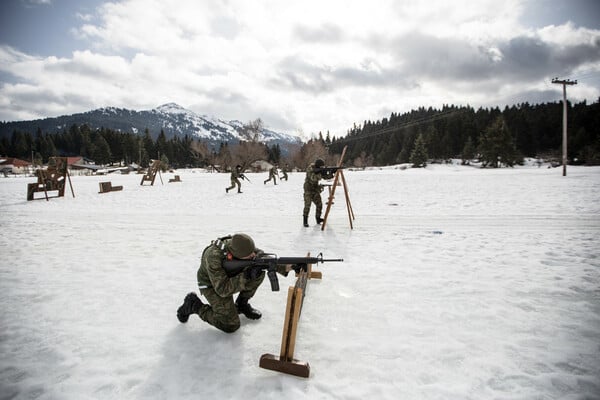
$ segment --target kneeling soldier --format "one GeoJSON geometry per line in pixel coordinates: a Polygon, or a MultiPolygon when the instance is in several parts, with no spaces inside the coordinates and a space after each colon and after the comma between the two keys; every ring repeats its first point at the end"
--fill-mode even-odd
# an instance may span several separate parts
{"type": "MultiPolygon", "coordinates": [[[[210,245],[204,249],[200,266],[197,273],[197,279],[201,294],[209,301],[206,305],[194,292],[190,293],[185,297],[184,302],[177,311],[177,316],[180,322],[185,323],[191,314],[198,314],[201,319],[221,330],[228,333],[235,332],[240,326],[240,320],[238,314],[244,314],[247,318],[256,320],[262,317],[261,312],[250,305],[249,301],[263,281],[265,276],[264,270],[255,278],[243,272],[230,278],[226,273],[223,267],[224,260],[238,259],[247,260],[255,257],[263,251],[256,248],[253,239],[245,234],[239,233],[212,241],[210,245]],[[239,292],[238,296],[234,303],[233,295],[239,292]]],[[[282,265],[277,267],[279,273],[286,276],[290,269],[291,265],[282,265]]]]}

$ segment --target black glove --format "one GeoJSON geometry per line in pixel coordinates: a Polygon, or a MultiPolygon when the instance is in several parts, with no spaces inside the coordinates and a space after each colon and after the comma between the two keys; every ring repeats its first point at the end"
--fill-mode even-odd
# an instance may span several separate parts
{"type": "Polygon", "coordinates": [[[292,264],[292,269],[298,274],[302,271],[307,271],[307,264],[294,264],[293,266],[292,264]]]}
{"type": "Polygon", "coordinates": [[[258,266],[252,266],[247,268],[244,272],[245,276],[246,279],[251,280],[257,279],[263,272],[262,268],[258,266]]]}

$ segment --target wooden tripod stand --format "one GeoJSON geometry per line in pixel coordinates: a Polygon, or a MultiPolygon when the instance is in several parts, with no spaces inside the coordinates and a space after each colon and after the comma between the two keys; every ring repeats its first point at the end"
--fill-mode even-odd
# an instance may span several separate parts
{"type": "MultiPolygon", "coordinates": [[[[324,230],[326,225],[329,213],[332,205],[333,205],[335,196],[335,191],[341,179],[341,181],[344,191],[345,198],[350,226],[351,229],[353,229],[353,222],[352,222],[355,218],[349,196],[346,181],[343,172],[341,168],[336,170],[332,187],[329,188],[329,197],[327,201],[327,205],[321,228],[321,230],[324,230]]],[[[342,152],[342,154],[336,167],[341,167],[343,162],[344,157],[348,146],[345,146],[342,152]]]]}

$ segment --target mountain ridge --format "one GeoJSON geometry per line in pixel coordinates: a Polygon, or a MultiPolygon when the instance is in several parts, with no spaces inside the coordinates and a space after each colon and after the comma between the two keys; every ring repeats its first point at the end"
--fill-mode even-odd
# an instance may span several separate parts
{"type": "MultiPolygon", "coordinates": [[[[249,140],[241,132],[244,124],[237,120],[226,121],[213,117],[198,114],[181,106],[176,103],[170,102],[149,110],[143,110],[139,111],[111,106],[103,107],[86,112],[34,120],[5,122],[0,123],[0,137],[10,137],[14,130],[24,131],[34,135],[40,128],[43,133],[54,133],[69,129],[73,125],[89,125],[91,129],[107,128],[123,132],[143,135],[146,129],[155,140],[162,130],[168,139],[176,136],[181,137],[186,136],[204,141],[215,146],[221,143],[228,143],[243,140],[249,140]]],[[[269,145],[280,144],[301,144],[302,140],[299,137],[262,128],[256,139],[269,145]]]]}

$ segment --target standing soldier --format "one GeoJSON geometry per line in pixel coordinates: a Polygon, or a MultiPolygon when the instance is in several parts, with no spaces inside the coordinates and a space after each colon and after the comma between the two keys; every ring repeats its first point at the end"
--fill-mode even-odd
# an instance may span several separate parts
{"type": "Polygon", "coordinates": [[[237,165],[232,171],[230,177],[231,182],[231,186],[227,188],[226,189],[226,193],[227,193],[237,185],[238,189],[238,193],[242,193],[241,190],[241,184],[240,179],[247,179],[243,173],[242,172],[242,167],[241,165],[237,165]]]}
{"type": "Polygon", "coordinates": [[[321,224],[323,220],[321,217],[322,207],[321,193],[324,188],[319,184],[319,180],[324,179],[330,179],[334,176],[330,174],[324,174],[318,170],[325,165],[323,159],[318,159],[307,168],[305,181],[304,184],[304,199],[303,222],[304,227],[308,227],[308,217],[310,210],[311,204],[314,203],[316,207],[316,211],[315,216],[317,224],[321,224]]]}
{"type": "Polygon", "coordinates": [[[288,178],[288,174],[287,173],[289,169],[289,165],[286,163],[282,169],[282,171],[283,177],[282,175],[281,180],[285,179],[287,182],[288,178]]]}
{"type": "Polygon", "coordinates": [[[263,182],[266,186],[266,183],[272,180],[274,181],[274,185],[277,185],[276,181],[277,171],[277,165],[274,165],[269,171],[269,178],[263,182]]]}

